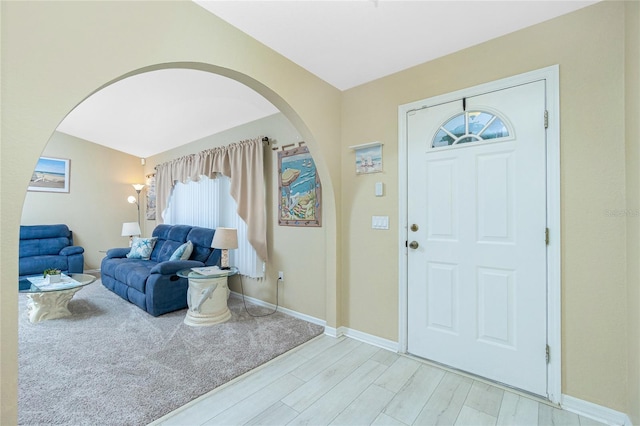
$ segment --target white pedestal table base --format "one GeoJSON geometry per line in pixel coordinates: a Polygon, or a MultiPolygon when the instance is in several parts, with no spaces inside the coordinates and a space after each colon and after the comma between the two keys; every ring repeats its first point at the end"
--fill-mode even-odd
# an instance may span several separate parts
{"type": "Polygon", "coordinates": [[[232,315],[227,305],[227,301],[230,293],[227,283],[227,276],[213,278],[199,279],[189,278],[189,286],[187,296],[187,301],[189,308],[183,323],[192,326],[206,326],[218,324],[226,321],[230,319],[232,315]]]}
{"type": "Polygon", "coordinates": [[[60,318],[72,315],[68,308],[68,303],[73,297],[83,287],[78,287],[65,290],[36,293],[30,293],[26,294],[27,300],[27,315],[31,323],[36,323],[45,320],[60,318]]]}

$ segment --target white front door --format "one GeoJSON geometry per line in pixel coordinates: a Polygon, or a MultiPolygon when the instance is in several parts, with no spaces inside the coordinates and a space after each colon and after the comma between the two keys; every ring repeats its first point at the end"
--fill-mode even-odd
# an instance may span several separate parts
{"type": "Polygon", "coordinates": [[[410,244],[408,251],[408,352],[438,362],[540,395],[547,395],[546,345],[547,321],[546,242],[546,199],[545,82],[542,80],[410,112],[408,118],[408,240],[410,244]]]}

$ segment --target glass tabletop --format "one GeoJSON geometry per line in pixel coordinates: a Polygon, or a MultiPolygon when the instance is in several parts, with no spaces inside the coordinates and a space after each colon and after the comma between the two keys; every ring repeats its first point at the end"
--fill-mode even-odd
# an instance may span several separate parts
{"type": "Polygon", "coordinates": [[[23,278],[19,280],[19,293],[38,293],[58,291],[67,290],[85,286],[92,283],[97,279],[94,275],[75,273],[73,274],[62,274],[60,282],[54,283],[50,283],[49,280],[41,275],[37,275],[23,278]]]}
{"type": "Polygon", "coordinates": [[[184,278],[199,279],[207,279],[220,277],[231,276],[239,273],[238,267],[230,267],[230,269],[220,269],[217,267],[203,267],[201,268],[190,268],[179,271],[177,275],[184,278]]]}

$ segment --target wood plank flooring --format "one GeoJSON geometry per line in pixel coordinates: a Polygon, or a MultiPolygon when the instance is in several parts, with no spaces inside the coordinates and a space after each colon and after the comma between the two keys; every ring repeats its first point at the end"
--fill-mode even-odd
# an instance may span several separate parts
{"type": "Polygon", "coordinates": [[[246,425],[497,425],[563,425],[580,426],[601,424],[592,420],[499,387],[352,339],[321,336],[219,388],[154,422],[153,426],[246,425]]]}

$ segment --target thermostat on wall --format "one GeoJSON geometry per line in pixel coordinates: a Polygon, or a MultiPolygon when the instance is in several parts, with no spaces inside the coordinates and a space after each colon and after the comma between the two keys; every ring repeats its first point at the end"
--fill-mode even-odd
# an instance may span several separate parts
{"type": "Polygon", "coordinates": [[[379,197],[383,196],[383,191],[384,193],[383,186],[383,182],[376,182],[375,185],[375,196],[379,197]]]}

